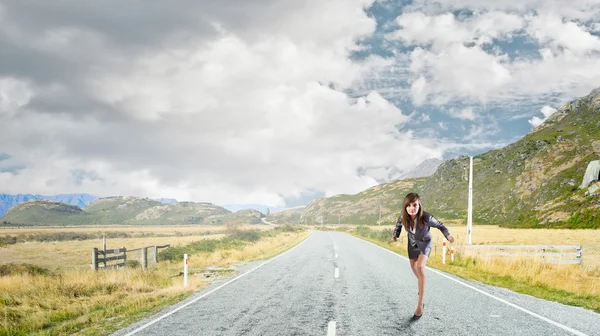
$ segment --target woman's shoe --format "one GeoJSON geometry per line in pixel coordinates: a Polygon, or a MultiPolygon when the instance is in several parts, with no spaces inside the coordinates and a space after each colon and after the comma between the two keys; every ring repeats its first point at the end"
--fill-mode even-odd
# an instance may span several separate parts
{"type": "MultiPolygon", "coordinates": [[[[423,313],[422,311],[421,315],[419,315],[413,314],[413,317],[410,319],[413,321],[415,321],[421,318],[423,314],[423,313]]],[[[422,310],[424,310],[424,302],[422,305],[422,310]]]]}

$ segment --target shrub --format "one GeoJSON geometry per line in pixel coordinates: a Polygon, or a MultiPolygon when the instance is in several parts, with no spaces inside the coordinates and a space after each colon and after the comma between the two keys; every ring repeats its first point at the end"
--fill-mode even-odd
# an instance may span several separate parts
{"type": "Polygon", "coordinates": [[[50,270],[35,265],[29,264],[19,264],[9,263],[11,264],[0,265],[0,276],[17,275],[22,275],[26,274],[31,275],[50,275],[52,274],[50,270]]]}

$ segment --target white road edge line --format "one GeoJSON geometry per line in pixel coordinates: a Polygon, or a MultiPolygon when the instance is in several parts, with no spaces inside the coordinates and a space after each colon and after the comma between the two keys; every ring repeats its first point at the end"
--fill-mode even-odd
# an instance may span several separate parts
{"type": "MultiPolygon", "coordinates": [[[[444,277],[487,296],[526,313],[539,319],[579,336],[589,336],[584,333],[564,325],[545,317],[521,307],[517,305],[495,296],[482,290],[472,286],[459,280],[455,279],[427,266],[426,267],[427,269],[444,277]]],[[[352,237],[356,238],[373,245],[401,258],[408,260],[409,259],[397,253],[384,248],[373,243],[353,236],[352,237]]]]}
{"type": "Polygon", "coordinates": [[[309,239],[312,235],[312,233],[295,246],[288,250],[270,259],[256,267],[247,272],[240,275],[232,279],[208,292],[193,300],[161,316],[126,334],[125,336],[129,336],[134,334],[150,326],[159,321],[192,304],[214,292],[239,279],[247,275],[265,265],[275,260],[293,250],[302,244],[309,239]]]}
{"type": "Polygon", "coordinates": [[[328,323],[328,327],[327,336],[335,336],[336,332],[336,321],[331,321],[328,323]]]}
{"type": "Polygon", "coordinates": [[[334,278],[338,278],[339,276],[339,268],[335,268],[334,277],[334,278]]]}

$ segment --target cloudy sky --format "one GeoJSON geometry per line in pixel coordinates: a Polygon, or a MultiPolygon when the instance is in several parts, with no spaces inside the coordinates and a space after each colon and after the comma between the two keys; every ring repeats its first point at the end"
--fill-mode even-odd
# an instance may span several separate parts
{"type": "Polygon", "coordinates": [[[476,155],[518,140],[563,104],[600,86],[600,0],[447,0],[429,1],[323,0],[131,1],[6,1],[0,0],[0,193],[89,193],[99,196],[124,195],[222,203],[259,203],[285,207],[303,204],[314,197],[357,192],[381,182],[394,179],[428,158],[446,159],[465,154],[476,155]]]}

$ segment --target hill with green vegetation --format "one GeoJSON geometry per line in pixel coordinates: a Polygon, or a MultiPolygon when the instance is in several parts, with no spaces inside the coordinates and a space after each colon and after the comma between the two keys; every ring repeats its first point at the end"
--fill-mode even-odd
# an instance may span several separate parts
{"type": "MultiPolygon", "coordinates": [[[[541,125],[518,141],[503,148],[490,151],[474,157],[473,170],[473,209],[474,221],[478,224],[496,224],[509,227],[537,227],[600,228],[600,201],[598,176],[593,177],[593,183],[580,187],[589,163],[600,159],[600,89],[596,89],[589,95],[571,102],[561,107],[541,125]]],[[[403,197],[409,192],[417,192],[422,197],[425,209],[438,217],[448,219],[467,219],[469,157],[463,156],[442,163],[433,175],[423,178],[394,181],[373,187],[355,195],[342,195],[314,200],[308,204],[300,216],[300,222],[311,224],[333,224],[338,222],[357,224],[377,224],[381,206],[381,219],[384,224],[393,224],[399,214],[403,197]]],[[[286,211],[282,211],[279,216],[284,219],[286,211]]],[[[271,215],[267,220],[273,220],[271,215]]]]}
{"type": "Polygon", "coordinates": [[[70,224],[84,224],[88,219],[88,214],[83,211],[80,207],[48,200],[31,200],[19,204],[8,209],[4,216],[0,219],[0,223],[4,225],[15,223],[40,224],[44,223],[53,224],[61,224],[67,217],[70,224]]]}
{"type": "Polygon", "coordinates": [[[167,225],[184,224],[208,224],[213,225],[233,223],[242,224],[257,224],[261,222],[261,213],[255,210],[244,210],[233,213],[223,208],[210,203],[181,202],[172,204],[164,204],[148,198],[124,197],[109,197],[99,199],[82,209],[78,207],[62,203],[43,200],[34,200],[22,203],[10,208],[0,220],[0,225],[78,225],[111,224],[167,225]]]}

